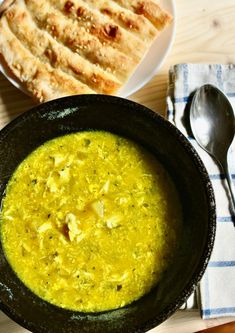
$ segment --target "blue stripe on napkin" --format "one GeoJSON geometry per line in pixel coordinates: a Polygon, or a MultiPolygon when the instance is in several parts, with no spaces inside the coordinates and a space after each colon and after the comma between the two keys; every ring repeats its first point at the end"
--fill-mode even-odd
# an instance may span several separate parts
{"type": "Polygon", "coordinates": [[[233,222],[235,220],[235,216],[217,216],[217,222],[221,223],[226,222],[233,222]]]}
{"type": "Polygon", "coordinates": [[[210,261],[208,265],[208,267],[235,267],[235,261],[210,261]]]}
{"type": "Polygon", "coordinates": [[[204,316],[207,317],[221,317],[219,316],[224,315],[228,316],[233,314],[234,312],[235,314],[235,307],[227,307],[223,308],[218,308],[206,309],[202,311],[204,316]]]}

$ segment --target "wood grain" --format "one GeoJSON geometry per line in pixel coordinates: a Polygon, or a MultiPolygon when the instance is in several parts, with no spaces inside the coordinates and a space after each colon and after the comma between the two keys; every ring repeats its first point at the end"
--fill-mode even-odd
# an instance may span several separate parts
{"type": "MultiPolygon", "coordinates": [[[[164,115],[166,106],[165,99],[167,87],[168,73],[169,67],[177,63],[187,62],[204,63],[235,63],[235,0],[214,1],[196,0],[176,0],[177,18],[177,28],[176,39],[173,48],[164,65],[155,77],[144,87],[139,91],[130,97],[130,99],[138,102],[164,115]]],[[[156,328],[150,331],[152,333],[192,333],[196,331],[234,320],[235,318],[224,318],[213,320],[201,320],[197,311],[178,311],[175,315],[156,328]]],[[[21,113],[27,111],[34,104],[30,98],[26,96],[15,88],[0,73],[0,128],[21,113]]],[[[0,313],[0,333],[25,333],[29,331],[22,328],[6,317],[4,314],[0,313]]]]}

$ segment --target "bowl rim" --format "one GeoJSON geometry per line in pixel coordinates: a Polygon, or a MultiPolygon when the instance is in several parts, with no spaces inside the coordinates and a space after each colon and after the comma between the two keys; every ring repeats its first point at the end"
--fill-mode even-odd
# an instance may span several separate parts
{"type": "MultiPolygon", "coordinates": [[[[78,107],[79,111],[79,104],[88,104],[98,102],[119,105],[142,113],[147,117],[167,128],[171,133],[179,142],[186,151],[200,174],[206,197],[208,206],[208,230],[204,248],[199,262],[190,280],[184,288],[180,295],[162,311],[159,315],[148,320],[138,327],[134,327],[127,333],[141,333],[152,329],[170,317],[187,299],[193,292],[204,273],[208,264],[212,251],[214,243],[216,230],[216,211],[214,191],[207,171],[202,160],[188,139],[175,126],[162,116],[156,112],[138,103],[121,97],[98,94],[80,95],[68,96],[57,99],[41,104],[35,106],[29,110],[21,114],[0,130],[0,142],[4,140],[8,133],[20,124],[35,114],[40,117],[45,113],[51,112],[45,109],[49,108],[55,112],[61,112],[61,109],[78,107]]],[[[12,310],[4,306],[0,301],[0,308],[3,312],[17,323],[26,328],[31,330],[35,333],[41,333],[39,329],[32,323],[27,323],[12,310]]]]}

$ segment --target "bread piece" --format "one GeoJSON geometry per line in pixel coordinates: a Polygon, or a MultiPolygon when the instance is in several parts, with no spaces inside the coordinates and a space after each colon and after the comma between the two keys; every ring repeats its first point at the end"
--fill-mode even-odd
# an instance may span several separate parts
{"type": "Polygon", "coordinates": [[[93,27],[88,17],[90,17],[85,10],[81,21],[71,19],[62,11],[58,10],[50,4],[50,1],[26,0],[27,7],[39,27],[47,31],[61,43],[73,51],[78,53],[83,57],[87,59],[93,64],[97,64],[105,70],[110,72],[117,76],[117,78],[123,82],[125,82],[139,62],[145,50],[143,43],[138,42],[138,48],[136,44],[132,45],[127,36],[127,40],[130,43],[125,42],[125,50],[121,53],[120,46],[118,50],[114,47],[118,44],[117,40],[124,42],[124,38],[121,33],[119,27],[115,26],[110,23],[109,25],[104,24],[102,29],[95,26],[94,29],[96,35],[90,31],[90,26],[92,31],[93,27]],[[81,22],[85,22],[85,26],[81,22]],[[99,33],[99,39],[97,36],[99,33]],[[140,45],[142,46],[140,51],[140,45]]]}
{"type": "Polygon", "coordinates": [[[0,19],[0,53],[13,73],[39,101],[43,101],[71,94],[92,93],[116,94],[119,88],[123,86],[149,49],[153,41],[162,29],[170,23],[172,17],[161,8],[155,0],[57,0],[17,0],[3,13],[0,19]]]}
{"type": "MultiPolygon", "coordinates": [[[[91,0],[85,0],[86,4],[91,8],[94,8],[114,21],[118,25],[119,25],[138,38],[143,41],[148,43],[153,41],[152,40],[156,37],[158,33],[157,29],[151,24],[151,22],[142,15],[138,15],[130,10],[123,7],[119,5],[113,1],[99,0],[101,1],[91,0]]],[[[56,3],[62,2],[61,0],[56,3]]]]}
{"type": "Polygon", "coordinates": [[[121,82],[117,80],[114,76],[109,73],[104,71],[99,67],[89,62],[78,54],[73,52],[59,43],[48,33],[37,28],[35,23],[27,10],[25,5],[22,1],[9,9],[5,16],[10,29],[24,46],[35,56],[44,63],[48,63],[49,62],[52,67],[61,69],[61,70],[77,79],[90,87],[99,93],[110,94],[116,91],[121,86],[121,82]],[[31,38],[33,34],[34,39],[31,38]]]}
{"type": "Polygon", "coordinates": [[[4,58],[10,69],[13,73],[34,97],[41,102],[60,97],[70,95],[95,93],[89,87],[68,76],[68,75],[57,69],[53,69],[49,64],[45,64],[41,62],[36,58],[27,50],[26,50],[15,36],[11,32],[8,26],[6,18],[5,17],[0,20],[0,52],[4,58]]]}
{"type": "Polygon", "coordinates": [[[131,45],[134,49],[131,50],[133,55],[136,53],[140,52],[142,57],[142,52],[145,52],[146,43],[156,37],[157,31],[149,21],[142,16],[136,15],[132,11],[125,9],[112,1],[102,0],[73,0],[73,6],[68,10],[66,6],[68,2],[67,0],[48,0],[53,7],[64,13],[66,17],[75,20],[80,27],[85,27],[93,35],[103,42],[112,43],[112,47],[119,50],[124,53],[129,52],[131,45]],[[116,31],[109,34],[106,30],[109,25],[116,27],[116,31]],[[115,17],[120,19],[118,21],[123,23],[123,25],[115,21],[115,17]],[[144,19],[141,22],[140,18],[144,19]]]}
{"type": "Polygon", "coordinates": [[[125,8],[130,10],[137,14],[137,15],[141,15],[148,19],[158,30],[163,30],[172,20],[172,16],[168,13],[162,9],[156,1],[142,0],[112,0],[125,8]]]}

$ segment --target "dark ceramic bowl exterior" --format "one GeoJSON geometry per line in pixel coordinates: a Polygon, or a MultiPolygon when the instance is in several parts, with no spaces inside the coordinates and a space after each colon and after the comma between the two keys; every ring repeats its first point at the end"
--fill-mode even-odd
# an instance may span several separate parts
{"type": "Polygon", "coordinates": [[[208,262],[213,245],[215,233],[215,203],[212,187],[206,171],[200,158],[187,140],[174,126],[157,114],[142,106],[130,101],[115,97],[99,95],[83,95],[58,99],[38,106],[20,116],[4,128],[0,133],[0,201],[2,200],[7,182],[17,166],[30,152],[49,139],[69,133],[85,130],[106,130],[129,138],[144,146],[156,156],[169,172],[177,187],[181,200],[183,211],[183,225],[179,248],[176,252],[173,263],[159,283],[151,292],[132,304],[120,309],[99,313],[82,313],[65,310],[52,305],[42,300],[32,293],[18,278],[9,265],[0,246],[0,307],[11,318],[34,333],[135,333],[146,332],[166,319],[182,304],[191,293],[202,276],[208,262]]]}

